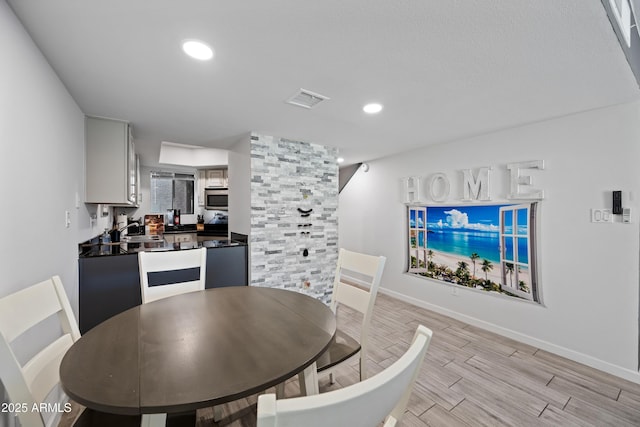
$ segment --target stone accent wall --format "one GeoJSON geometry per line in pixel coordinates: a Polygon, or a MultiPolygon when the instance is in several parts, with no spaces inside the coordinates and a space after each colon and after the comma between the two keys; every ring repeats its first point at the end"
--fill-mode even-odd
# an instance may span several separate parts
{"type": "Polygon", "coordinates": [[[310,143],[293,141],[254,133],[251,137],[251,223],[250,241],[251,285],[292,289],[311,295],[328,303],[331,298],[332,286],[338,255],[338,178],[337,149],[310,143]],[[297,209],[313,211],[305,218],[297,209]]]}

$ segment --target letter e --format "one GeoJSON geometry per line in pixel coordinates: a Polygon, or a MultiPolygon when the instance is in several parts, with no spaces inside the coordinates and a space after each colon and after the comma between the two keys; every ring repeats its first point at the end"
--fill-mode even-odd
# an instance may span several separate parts
{"type": "Polygon", "coordinates": [[[544,160],[537,160],[535,161],[512,163],[507,165],[507,168],[510,172],[510,194],[506,197],[509,199],[535,199],[542,200],[544,197],[544,191],[531,187],[532,183],[532,177],[528,175],[522,175],[521,173],[523,169],[544,169],[544,160]]]}

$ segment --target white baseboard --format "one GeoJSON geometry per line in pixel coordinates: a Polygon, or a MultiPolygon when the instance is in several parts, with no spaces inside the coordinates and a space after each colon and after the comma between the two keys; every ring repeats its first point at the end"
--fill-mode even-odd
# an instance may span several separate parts
{"type": "Polygon", "coordinates": [[[542,340],[463,314],[432,304],[426,302],[422,300],[412,297],[387,289],[380,287],[379,292],[419,307],[424,308],[478,327],[552,353],[605,372],[629,381],[640,384],[640,373],[636,371],[621,367],[585,354],[542,340]]]}

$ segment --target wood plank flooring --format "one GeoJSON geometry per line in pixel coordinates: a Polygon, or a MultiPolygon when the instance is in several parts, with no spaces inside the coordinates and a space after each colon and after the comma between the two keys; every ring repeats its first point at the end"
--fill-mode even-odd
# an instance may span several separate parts
{"type": "MultiPolygon", "coordinates": [[[[434,331],[433,338],[406,413],[400,425],[411,426],[640,426],[640,385],[616,377],[538,349],[486,331],[451,318],[409,304],[379,293],[374,312],[374,318],[371,330],[372,351],[369,355],[368,373],[372,375],[390,365],[407,349],[418,324],[423,324],[434,331]]],[[[225,426],[234,427],[255,426],[257,395],[224,405],[222,421],[213,422],[213,411],[209,408],[198,411],[197,426],[225,426]]],[[[358,380],[357,359],[337,371],[335,384],[329,385],[328,378],[323,378],[320,389],[324,392],[353,384],[358,380]]],[[[338,317],[340,327],[355,334],[361,317],[342,307],[338,317]]],[[[297,380],[293,379],[286,383],[286,396],[292,397],[298,394],[297,380]]],[[[58,426],[68,427],[70,422],[67,416],[58,426]]]]}

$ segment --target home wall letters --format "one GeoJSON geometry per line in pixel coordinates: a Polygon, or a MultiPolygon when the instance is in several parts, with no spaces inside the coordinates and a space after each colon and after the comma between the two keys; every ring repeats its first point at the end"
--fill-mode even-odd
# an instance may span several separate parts
{"type": "MultiPolygon", "coordinates": [[[[413,176],[402,178],[403,193],[403,200],[404,204],[441,203],[450,200],[451,190],[451,182],[445,173],[439,172],[431,175],[425,179],[420,176],[413,176]]],[[[526,172],[533,169],[544,170],[544,160],[535,160],[523,162],[510,163],[505,166],[508,174],[510,192],[503,198],[511,200],[543,200],[545,191],[534,187],[533,178],[526,172]]],[[[492,167],[479,167],[474,175],[473,169],[462,169],[462,196],[461,201],[466,202],[480,201],[485,202],[492,200],[491,187],[491,177],[492,167]]]]}

